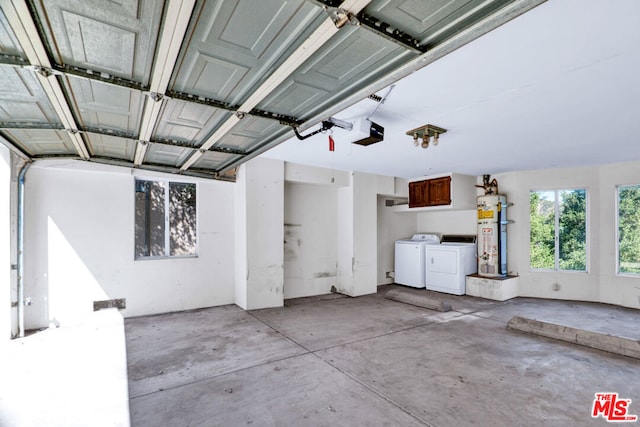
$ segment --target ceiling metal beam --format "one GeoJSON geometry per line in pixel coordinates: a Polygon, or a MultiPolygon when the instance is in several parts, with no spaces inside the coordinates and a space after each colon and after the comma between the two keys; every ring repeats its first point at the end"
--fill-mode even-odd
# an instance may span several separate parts
{"type": "MultiPolygon", "coordinates": [[[[154,139],[148,143],[153,144],[157,144],[173,146],[186,148],[190,148],[195,150],[199,149],[192,144],[186,143],[173,140],[159,139],[154,139]]],[[[232,148],[218,147],[211,147],[208,151],[234,155],[245,156],[249,154],[249,152],[244,151],[232,148]]]]}
{"type": "Polygon", "coordinates": [[[363,12],[361,12],[357,17],[359,23],[365,28],[391,41],[415,52],[418,54],[426,52],[426,47],[420,45],[420,40],[416,39],[410,35],[396,28],[392,28],[389,24],[363,12]]]}
{"type": "Polygon", "coordinates": [[[153,130],[159,118],[162,105],[162,100],[165,94],[182,45],[195,4],[195,0],[170,0],[166,8],[162,29],[160,33],[150,81],[150,93],[146,99],[140,127],[134,162],[135,166],[139,166],[143,162],[153,130]]]}
{"type": "Polygon", "coordinates": [[[142,91],[148,91],[149,87],[140,82],[123,78],[99,71],[92,70],[76,66],[66,65],[62,65],[54,63],[52,66],[55,71],[64,75],[68,75],[86,79],[99,81],[103,83],[114,85],[120,87],[142,91]]]}
{"type": "Polygon", "coordinates": [[[2,9],[31,65],[37,68],[36,75],[63,126],[69,133],[70,138],[81,159],[89,159],[90,156],[84,141],[78,132],[78,127],[61,85],[56,76],[52,71],[52,66],[42,39],[25,1],[21,0],[1,0],[2,9]]]}
{"type": "Polygon", "coordinates": [[[9,65],[28,66],[29,62],[20,56],[3,53],[4,54],[0,54],[0,63],[9,65]]]}
{"type": "MultiPolygon", "coordinates": [[[[200,150],[196,152],[181,166],[181,170],[186,170],[195,164],[205,152],[221,139],[225,135],[248,113],[270,94],[339,31],[339,29],[329,16],[323,22],[253,93],[238,107],[238,113],[228,119],[205,141],[200,150]]],[[[345,0],[339,8],[354,15],[359,13],[371,0],[345,0]]]]}
{"type": "Polygon", "coordinates": [[[25,129],[48,130],[64,130],[64,128],[61,124],[57,123],[46,123],[24,122],[0,122],[0,129],[25,129]]]}

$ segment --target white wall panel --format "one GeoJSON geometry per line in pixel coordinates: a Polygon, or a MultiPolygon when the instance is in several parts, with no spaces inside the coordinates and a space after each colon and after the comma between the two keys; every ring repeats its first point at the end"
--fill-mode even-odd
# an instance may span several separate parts
{"type": "Polygon", "coordinates": [[[285,183],[284,237],[284,299],[326,294],[330,293],[331,287],[336,285],[337,267],[337,220],[340,213],[337,209],[337,187],[330,185],[322,185],[291,183],[285,183]]]}
{"type": "MultiPolygon", "coordinates": [[[[122,313],[125,317],[182,310],[234,303],[233,255],[234,200],[233,183],[205,180],[198,181],[198,257],[193,258],[134,261],[134,179],[129,169],[103,166],[82,165],[94,171],[67,169],[68,162],[48,162],[42,166],[37,164],[29,170],[26,193],[25,268],[25,296],[30,297],[34,304],[26,309],[26,328],[33,328],[78,323],[91,312],[94,300],[126,297],[127,307],[122,313]]],[[[171,176],[143,172],[145,177],[175,178],[171,176]]]]}
{"type": "Polygon", "coordinates": [[[10,152],[4,145],[0,144],[0,205],[4,207],[0,211],[0,342],[11,337],[11,271],[10,267],[12,263],[11,256],[11,246],[12,241],[11,237],[10,216],[11,196],[10,192],[11,178],[11,157],[10,152]]]}

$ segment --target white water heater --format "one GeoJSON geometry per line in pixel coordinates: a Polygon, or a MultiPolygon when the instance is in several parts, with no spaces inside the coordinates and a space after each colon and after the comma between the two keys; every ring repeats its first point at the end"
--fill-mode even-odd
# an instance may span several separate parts
{"type": "Polygon", "coordinates": [[[506,209],[507,207],[506,196],[497,194],[490,194],[477,197],[477,244],[478,266],[478,274],[487,277],[505,277],[507,274],[507,241],[506,226],[508,222],[506,218],[506,209]]]}

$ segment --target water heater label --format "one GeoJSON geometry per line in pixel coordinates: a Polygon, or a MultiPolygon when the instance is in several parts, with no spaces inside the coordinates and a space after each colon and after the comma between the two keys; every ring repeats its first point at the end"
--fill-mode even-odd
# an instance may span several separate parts
{"type": "Polygon", "coordinates": [[[486,210],[478,209],[478,219],[490,219],[494,218],[494,210],[486,210]]]}

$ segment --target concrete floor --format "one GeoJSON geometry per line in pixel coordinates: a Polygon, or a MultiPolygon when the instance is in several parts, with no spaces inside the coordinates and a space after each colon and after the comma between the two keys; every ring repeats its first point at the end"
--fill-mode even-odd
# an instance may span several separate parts
{"type": "Polygon", "coordinates": [[[115,308],[92,313],[82,325],[49,328],[23,338],[0,342],[0,427],[126,427],[130,425],[125,334],[123,317],[115,308]]]}
{"type": "MultiPolygon", "coordinates": [[[[233,306],[125,320],[127,344],[131,423],[135,426],[228,426],[373,425],[377,426],[548,425],[606,425],[605,419],[590,417],[595,392],[617,392],[621,398],[632,399],[629,413],[640,416],[640,361],[633,359],[505,329],[509,318],[520,315],[640,340],[640,312],[608,305],[520,298],[503,302],[433,293],[431,297],[448,300],[454,311],[441,313],[384,299],[382,292],[400,287],[385,286],[375,295],[354,298],[332,295],[287,301],[286,307],[246,312],[233,306]]],[[[429,292],[404,288],[408,292],[429,292]]]]}

